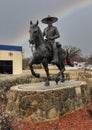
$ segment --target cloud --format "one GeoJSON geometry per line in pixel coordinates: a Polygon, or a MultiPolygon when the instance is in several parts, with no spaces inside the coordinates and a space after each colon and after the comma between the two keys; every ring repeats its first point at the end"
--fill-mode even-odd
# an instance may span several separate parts
{"type": "MultiPolygon", "coordinates": [[[[30,20],[33,20],[33,22],[37,22],[35,21],[38,20],[40,21],[39,27],[40,26],[42,30],[46,25],[41,24],[41,19],[47,16],[48,14],[53,15],[58,15],[57,13],[58,9],[62,9],[60,10],[66,9],[72,5],[76,3],[76,0],[68,0],[67,2],[64,0],[52,1],[54,0],[25,0],[14,0],[16,1],[10,0],[1,0],[0,3],[0,44],[8,44],[19,45],[23,45],[25,48],[25,55],[28,50],[30,51],[28,44],[29,30],[29,24],[30,20]],[[26,47],[25,47],[26,45],[28,46],[26,47]],[[25,35],[25,40],[24,38],[25,35]],[[15,42],[16,40],[16,44],[15,42]]],[[[92,31],[92,26],[91,28],[92,20],[92,6],[89,7],[78,13],[70,16],[63,20],[61,15],[59,21],[55,24],[59,30],[61,37],[59,40],[63,45],[65,44],[69,44],[80,47],[81,48],[84,55],[88,55],[92,54],[92,43],[91,45],[92,39],[92,35],[91,37],[92,31]]],[[[83,1],[81,0],[77,0],[77,2],[83,1]]]]}

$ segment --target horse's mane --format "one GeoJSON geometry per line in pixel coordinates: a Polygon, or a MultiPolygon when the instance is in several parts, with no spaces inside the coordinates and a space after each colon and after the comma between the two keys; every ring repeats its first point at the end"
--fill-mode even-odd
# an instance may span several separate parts
{"type": "Polygon", "coordinates": [[[45,42],[42,31],[41,30],[39,26],[38,25],[38,29],[39,35],[42,41],[45,42]]]}

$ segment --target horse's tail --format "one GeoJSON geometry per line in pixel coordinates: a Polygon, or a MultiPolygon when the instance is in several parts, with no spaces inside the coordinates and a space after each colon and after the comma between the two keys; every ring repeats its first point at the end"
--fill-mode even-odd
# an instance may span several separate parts
{"type": "Polygon", "coordinates": [[[66,60],[68,65],[72,67],[74,67],[74,64],[71,62],[68,50],[66,50],[66,60]]]}

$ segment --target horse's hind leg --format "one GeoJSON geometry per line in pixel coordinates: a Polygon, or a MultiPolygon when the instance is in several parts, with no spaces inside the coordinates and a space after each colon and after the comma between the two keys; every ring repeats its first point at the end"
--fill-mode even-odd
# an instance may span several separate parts
{"type": "Polygon", "coordinates": [[[57,66],[60,71],[57,75],[57,76],[55,80],[55,81],[57,85],[60,80],[61,71],[61,67],[60,64],[55,65],[57,66]]]}
{"type": "Polygon", "coordinates": [[[44,68],[46,73],[47,78],[45,84],[45,86],[49,86],[50,84],[49,80],[50,82],[50,76],[49,72],[48,63],[46,58],[44,58],[42,62],[44,68]]]}
{"type": "Polygon", "coordinates": [[[63,68],[61,72],[62,77],[61,82],[64,82],[65,81],[64,70],[66,69],[63,68]]]}
{"type": "Polygon", "coordinates": [[[57,85],[59,81],[64,82],[65,81],[64,72],[65,69],[64,64],[60,65],[61,64],[57,64],[57,68],[58,67],[60,71],[57,75],[56,79],[55,80],[57,85]],[[61,77],[60,76],[62,76],[62,80],[61,77]]]}
{"type": "Polygon", "coordinates": [[[65,70],[65,66],[63,62],[61,64],[61,73],[62,77],[61,82],[64,82],[65,80],[64,72],[65,70]]]}

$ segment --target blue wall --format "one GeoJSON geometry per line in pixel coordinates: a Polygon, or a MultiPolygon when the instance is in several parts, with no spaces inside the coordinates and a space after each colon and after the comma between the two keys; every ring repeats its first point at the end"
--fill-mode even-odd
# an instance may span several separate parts
{"type": "Polygon", "coordinates": [[[22,46],[18,46],[6,45],[0,45],[0,50],[13,51],[22,51],[22,46]]]}

